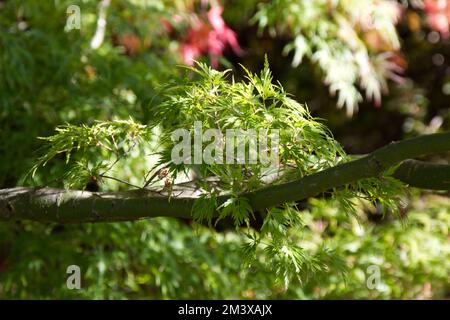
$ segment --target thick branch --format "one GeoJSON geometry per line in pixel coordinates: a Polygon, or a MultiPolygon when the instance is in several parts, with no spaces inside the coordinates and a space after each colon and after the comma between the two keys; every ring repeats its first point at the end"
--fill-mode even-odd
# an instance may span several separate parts
{"type": "MultiPolygon", "coordinates": [[[[377,150],[370,154],[359,159],[333,167],[288,183],[270,186],[259,190],[243,194],[249,200],[253,210],[261,210],[288,202],[297,201],[315,196],[325,191],[363,179],[380,176],[385,170],[397,164],[402,163],[394,174],[395,177],[412,186],[431,189],[449,190],[450,165],[433,165],[415,161],[403,161],[424,155],[450,151],[450,132],[437,134],[429,135],[394,143],[377,150]]],[[[138,190],[125,192],[93,193],[84,191],[62,190],[45,188],[37,189],[19,187],[10,189],[0,190],[0,220],[22,219],[51,222],[70,222],[75,223],[105,221],[127,221],[160,216],[184,218],[190,218],[195,197],[176,197],[168,198],[143,190],[138,190]]],[[[221,204],[226,200],[227,196],[222,196],[218,199],[221,204]]]]}
{"type": "Polygon", "coordinates": [[[129,221],[143,218],[163,216],[172,217],[189,217],[195,198],[182,198],[174,197],[170,199],[145,190],[136,190],[123,192],[97,193],[85,191],[44,188],[39,189],[18,187],[16,188],[0,190],[0,219],[21,219],[52,222],[76,222],[119,221],[129,221]]]}
{"type": "Polygon", "coordinates": [[[450,165],[440,164],[434,164],[413,160],[406,160],[398,167],[393,175],[395,178],[413,187],[424,189],[437,190],[450,190],[450,165]]]}
{"type": "Polygon", "coordinates": [[[380,176],[383,172],[395,165],[400,163],[405,160],[425,155],[445,152],[450,150],[450,132],[422,136],[398,142],[394,142],[371,153],[359,159],[336,166],[285,184],[275,185],[258,190],[247,195],[253,208],[259,210],[279,205],[287,202],[291,202],[313,197],[325,191],[344,185],[363,179],[380,176]]]}

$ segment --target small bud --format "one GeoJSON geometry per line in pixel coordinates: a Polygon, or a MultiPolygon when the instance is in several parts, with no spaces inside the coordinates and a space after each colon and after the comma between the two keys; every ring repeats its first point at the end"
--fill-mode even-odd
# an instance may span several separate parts
{"type": "Polygon", "coordinates": [[[165,179],[164,184],[165,182],[165,189],[169,189],[172,185],[172,181],[169,179],[165,179]]]}
{"type": "Polygon", "coordinates": [[[168,169],[164,168],[166,169],[161,169],[158,173],[158,178],[161,179],[165,178],[168,174],[169,173],[168,169]]]}

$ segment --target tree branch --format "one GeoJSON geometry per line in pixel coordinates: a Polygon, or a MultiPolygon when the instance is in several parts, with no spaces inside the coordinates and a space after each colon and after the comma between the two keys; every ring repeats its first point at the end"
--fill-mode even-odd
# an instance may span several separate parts
{"type": "Polygon", "coordinates": [[[393,177],[409,185],[409,186],[423,189],[438,190],[450,190],[450,165],[442,164],[435,164],[414,160],[406,160],[400,164],[394,173],[393,177]]]}
{"type": "Polygon", "coordinates": [[[99,12],[97,22],[97,27],[94,35],[92,39],[90,44],[91,48],[95,50],[99,48],[103,42],[105,34],[106,26],[107,23],[106,18],[106,11],[110,4],[110,0],[102,0],[99,4],[99,12]]]}
{"type": "Polygon", "coordinates": [[[425,155],[445,152],[450,150],[450,132],[422,136],[398,142],[394,142],[371,153],[359,159],[336,166],[302,178],[297,180],[279,185],[270,186],[253,192],[247,195],[250,201],[251,206],[256,210],[277,206],[287,202],[291,202],[313,197],[325,191],[363,179],[375,177],[379,177],[382,173],[391,167],[405,160],[425,155]]]}
{"type": "MultiPolygon", "coordinates": [[[[196,198],[193,196],[167,197],[145,190],[136,190],[123,192],[95,193],[84,191],[18,187],[18,188],[0,190],[0,220],[21,219],[49,222],[67,223],[128,221],[161,216],[183,218],[191,218],[191,211],[196,198]]],[[[409,160],[420,156],[450,151],[450,132],[423,136],[390,144],[356,160],[333,167],[288,183],[270,186],[241,195],[247,198],[254,210],[261,210],[286,203],[313,197],[325,191],[363,179],[379,176],[390,167],[401,163],[392,176],[414,187],[449,190],[450,180],[450,165],[438,165],[409,160]]],[[[219,196],[218,204],[224,203],[229,196],[219,196]]]]}

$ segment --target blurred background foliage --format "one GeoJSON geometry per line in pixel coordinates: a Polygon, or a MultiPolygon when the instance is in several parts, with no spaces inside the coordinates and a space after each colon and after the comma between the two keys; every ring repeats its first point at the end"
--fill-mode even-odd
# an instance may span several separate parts
{"type": "MultiPolygon", "coordinates": [[[[264,1],[250,0],[100,0],[67,1],[63,0],[0,0],[0,187],[5,188],[20,185],[48,185],[60,187],[65,183],[57,179],[65,169],[63,157],[37,174],[33,181],[24,177],[34,163],[41,143],[36,137],[51,135],[59,124],[91,124],[96,120],[126,119],[131,117],[144,124],[154,117],[151,106],[158,103],[161,85],[180,74],[179,64],[191,65],[194,60],[204,61],[219,69],[233,68],[238,78],[243,76],[239,63],[255,72],[261,70],[266,52],[275,77],[297,101],[307,103],[313,115],[322,118],[348,153],[364,154],[395,140],[450,129],[450,0],[319,0],[313,1],[291,0],[264,1]],[[69,5],[78,5],[81,10],[81,29],[66,28],[69,5]],[[100,21],[105,13],[105,27],[100,21]]],[[[403,221],[361,202],[357,217],[350,217],[330,200],[310,200],[301,210],[302,227],[291,235],[307,251],[313,253],[325,245],[334,257],[323,271],[293,283],[288,288],[265,265],[265,253],[261,252],[252,268],[242,268],[242,247],[247,240],[242,234],[231,231],[219,232],[180,221],[161,218],[133,223],[61,225],[18,222],[0,223],[0,298],[346,298],[448,298],[450,293],[449,275],[450,263],[450,201],[447,192],[433,194],[412,190],[408,197],[403,221]],[[80,265],[82,272],[82,290],[68,290],[66,268],[72,264],[80,265]],[[381,281],[377,290],[367,288],[367,267],[380,266],[381,281]]],[[[137,155],[116,171],[125,180],[141,179],[146,162],[137,155]]],[[[118,189],[119,185],[107,182],[99,186],[103,190],[118,189]]],[[[446,162],[450,156],[443,156],[432,160],[446,162]]]]}

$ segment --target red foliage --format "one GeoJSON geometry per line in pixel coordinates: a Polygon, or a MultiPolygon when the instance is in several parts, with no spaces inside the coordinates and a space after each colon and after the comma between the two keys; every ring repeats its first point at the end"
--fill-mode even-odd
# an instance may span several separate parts
{"type": "MultiPolygon", "coordinates": [[[[217,67],[219,63],[219,59],[228,45],[236,54],[240,55],[244,52],[239,45],[236,34],[233,30],[228,27],[222,17],[223,7],[216,4],[210,8],[206,15],[194,14],[194,18],[190,20],[186,35],[181,40],[181,53],[183,61],[188,65],[192,65],[194,61],[201,56],[206,54],[210,55],[212,67],[217,67]]],[[[165,20],[163,24],[167,31],[173,30],[172,25],[165,20]]],[[[180,22],[181,18],[179,16],[172,18],[176,22],[180,22]]]]}
{"type": "Polygon", "coordinates": [[[450,0],[424,0],[424,9],[427,15],[428,23],[432,29],[441,33],[444,38],[450,38],[450,0]]]}

